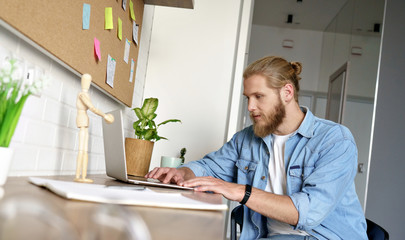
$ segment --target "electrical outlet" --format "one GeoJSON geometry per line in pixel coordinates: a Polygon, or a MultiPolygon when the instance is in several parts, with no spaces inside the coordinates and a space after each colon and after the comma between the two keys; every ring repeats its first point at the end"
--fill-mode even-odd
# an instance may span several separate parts
{"type": "Polygon", "coordinates": [[[364,171],[364,163],[359,163],[358,166],[358,173],[363,173],[364,171]]]}

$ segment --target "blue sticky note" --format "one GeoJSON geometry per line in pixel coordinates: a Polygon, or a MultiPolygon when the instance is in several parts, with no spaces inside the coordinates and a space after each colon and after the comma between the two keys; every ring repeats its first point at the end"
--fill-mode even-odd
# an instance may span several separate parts
{"type": "Polygon", "coordinates": [[[83,6],[83,20],[82,18],[83,29],[89,29],[90,19],[90,4],[88,4],[84,3],[83,6]]]}

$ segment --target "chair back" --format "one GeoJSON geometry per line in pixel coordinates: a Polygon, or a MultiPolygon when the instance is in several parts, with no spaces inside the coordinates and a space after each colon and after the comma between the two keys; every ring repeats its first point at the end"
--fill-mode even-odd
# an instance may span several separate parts
{"type": "Polygon", "coordinates": [[[230,240],[237,240],[237,225],[241,226],[240,227],[240,232],[242,231],[243,223],[243,212],[244,210],[242,205],[238,205],[232,210],[231,215],[231,231],[230,240]]]}
{"type": "MultiPolygon", "coordinates": [[[[243,205],[238,205],[232,210],[231,215],[231,233],[230,240],[237,240],[237,225],[241,226],[240,227],[240,232],[242,231],[243,225],[243,216],[244,210],[243,205]]],[[[366,219],[367,225],[367,235],[369,239],[370,240],[389,240],[389,235],[387,231],[379,225],[368,219],[366,219]]]]}
{"type": "Polygon", "coordinates": [[[389,235],[387,231],[383,228],[377,224],[372,221],[368,219],[366,219],[367,225],[367,235],[369,239],[370,240],[389,240],[389,235]]]}

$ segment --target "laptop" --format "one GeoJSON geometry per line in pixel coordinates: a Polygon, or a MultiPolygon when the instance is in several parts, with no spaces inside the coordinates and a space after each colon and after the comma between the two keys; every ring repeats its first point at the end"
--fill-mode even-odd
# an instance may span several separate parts
{"type": "Polygon", "coordinates": [[[102,121],[103,136],[104,144],[105,161],[106,167],[106,172],[107,176],[117,179],[117,180],[133,184],[150,186],[171,188],[192,190],[194,188],[180,186],[175,184],[167,183],[163,183],[156,179],[147,178],[129,175],[127,173],[126,163],[125,146],[125,141],[123,123],[122,111],[119,109],[106,113],[114,115],[114,123],[109,124],[104,121],[102,121]]]}

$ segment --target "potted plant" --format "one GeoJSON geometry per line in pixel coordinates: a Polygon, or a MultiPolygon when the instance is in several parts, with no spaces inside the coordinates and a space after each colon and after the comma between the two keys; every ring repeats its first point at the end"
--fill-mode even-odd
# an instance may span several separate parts
{"type": "Polygon", "coordinates": [[[177,119],[170,119],[157,124],[154,121],[157,116],[156,112],[158,105],[158,98],[148,98],[145,99],[141,108],[133,108],[138,120],[133,123],[136,138],[125,138],[125,147],[127,167],[127,174],[137,176],[144,176],[148,172],[150,164],[154,142],[167,138],[158,135],[158,128],[162,125],[172,122],[182,122],[177,119]]]}
{"type": "Polygon", "coordinates": [[[33,81],[33,78],[25,78],[26,74],[24,74],[22,64],[15,59],[8,59],[0,63],[0,187],[5,183],[8,173],[13,151],[9,147],[12,138],[22,111],[24,105],[28,97],[33,93],[38,93],[43,86],[42,78],[37,81],[33,81]]]}

